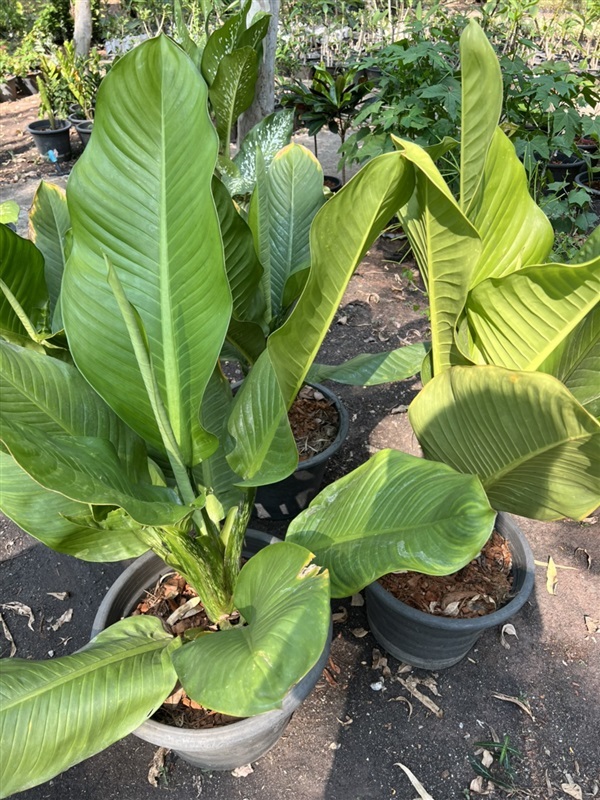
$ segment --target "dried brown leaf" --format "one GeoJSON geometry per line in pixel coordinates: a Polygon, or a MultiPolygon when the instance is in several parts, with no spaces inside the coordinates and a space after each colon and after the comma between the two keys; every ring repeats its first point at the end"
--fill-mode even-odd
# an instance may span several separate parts
{"type": "Polygon", "coordinates": [[[600,620],[595,619],[588,615],[584,615],[584,622],[589,633],[594,634],[600,631],[600,620]]]}
{"type": "Polygon", "coordinates": [[[561,783],[561,789],[568,797],[575,798],[575,800],[583,800],[583,793],[581,788],[578,784],[572,783],[561,783]]]}
{"type": "Polygon", "coordinates": [[[147,777],[149,784],[158,789],[160,776],[164,774],[165,766],[165,758],[169,751],[169,748],[160,747],[154,753],[147,777]]]}
{"type": "Polygon", "coordinates": [[[34,628],[33,626],[35,619],[31,608],[20,602],[15,601],[6,603],[0,605],[0,608],[12,611],[18,614],[18,615],[28,617],[28,622],[27,624],[30,630],[34,632],[34,628]]]}
{"type": "Polygon", "coordinates": [[[411,675],[407,680],[400,678],[398,679],[402,686],[416,699],[420,702],[440,719],[443,717],[443,712],[437,704],[417,689],[417,685],[418,681],[411,675]]]}
{"type": "Polygon", "coordinates": [[[409,710],[407,719],[409,722],[413,712],[413,706],[408,699],[402,696],[399,696],[394,698],[390,698],[389,702],[401,702],[407,705],[409,710]]]}
{"type": "Polygon", "coordinates": [[[534,720],[535,719],[530,709],[527,704],[515,697],[509,696],[499,693],[493,693],[493,697],[508,702],[510,702],[518,706],[534,720]]]}
{"type": "Polygon", "coordinates": [[[241,778],[246,777],[254,772],[253,768],[250,763],[236,768],[231,772],[231,776],[241,778]]]}
{"type": "Polygon", "coordinates": [[[399,766],[405,773],[409,779],[412,785],[418,793],[420,800],[435,800],[427,791],[411,770],[403,764],[399,762],[395,762],[394,766],[399,766]]]}
{"type": "Polygon", "coordinates": [[[367,634],[368,636],[369,631],[361,627],[357,627],[359,628],[352,629],[351,633],[357,638],[364,638],[367,634]]]}
{"type": "Polygon", "coordinates": [[[66,592],[47,592],[47,595],[51,596],[57,599],[62,601],[66,600],[69,596],[69,592],[64,591],[66,592]]]}
{"type": "Polygon", "coordinates": [[[50,628],[54,631],[58,630],[65,624],[71,621],[73,614],[73,610],[74,609],[70,608],[61,615],[54,623],[50,624],[50,628]]]}
{"type": "Polygon", "coordinates": [[[192,597],[180,606],[167,618],[166,623],[167,625],[171,626],[180,620],[185,619],[189,612],[193,611],[195,613],[195,608],[200,604],[200,597],[192,597]]]}
{"type": "Polygon", "coordinates": [[[17,648],[11,633],[4,619],[0,613],[0,624],[2,628],[5,637],[10,644],[11,648],[9,657],[11,658],[14,657],[17,651],[17,648]]]}
{"type": "Polygon", "coordinates": [[[351,606],[356,607],[360,607],[364,606],[365,601],[363,596],[360,592],[356,594],[352,595],[351,602],[351,606]]]}
{"type": "Polygon", "coordinates": [[[347,609],[341,606],[340,609],[332,614],[332,619],[334,623],[343,623],[347,621],[348,615],[347,609]]]}
{"type": "Polygon", "coordinates": [[[518,636],[515,628],[511,623],[503,625],[501,632],[501,645],[507,649],[511,647],[505,637],[509,635],[515,636],[518,640],[518,636]]]}

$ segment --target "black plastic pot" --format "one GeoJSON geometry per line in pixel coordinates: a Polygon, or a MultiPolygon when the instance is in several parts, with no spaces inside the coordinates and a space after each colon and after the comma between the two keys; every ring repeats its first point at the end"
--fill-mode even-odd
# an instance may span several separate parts
{"type": "Polygon", "coordinates": [[[400,660],[416,667],[433,670],[443,669],[452,666],[464,658],[485,630],[503,624],[517,613],[529,597],[534,585],[534,558],[525,536],[508,515],[501,513],[497,516],[496,529],[508,542],[513,558],[513,598],[504,606],[491,614],[471,619],[458,619],[428,614],[413,608],[398,600],[377,582],[367,587],[366,592],[367,615],[371,631],[377,640],[387,651],[400,660]]]}
{"type": "Polygon", "coordinates": [[[7,76],[0,84],[0,101],[3,102],[15,101],[17,98],[17,76],[7,76]]]}
{"type": "Polygon", "coordinates": [[[76,126],[76,130],[83,145],[85,147],[89,141],[92,131],[93,125],[93,121],[85,120],[86,121],[79,122],[76,126]]]}
{"type": "Polygon", "coordinates": [[[335,176],[324,175],[324,183],[331,192],[334,193],[338,192],[342,187],[342,180],[335,176]]]}
{"type": "MultiPolygon", "coordinates": [[[[273,747],[281,736],[296,709],[314,688],[327,662],[331,640],[331,626],[329,636],[321,657],[311,670],[290,690],[283,700],[282,708],[271,711],[218,728],[196,730],[173,727],[149,719],[133,732],[136,736],[155,745],[174,750],[182,759],[198,767],[208,770],[229,770],[255,761],[273,747]]],[[[160,576],[174,571],[152,552],[139,558],[117,579],[102,602],[93,624],[92,637],[110,625],[131,613],[146,590],[153,587],[160,576]]],[[[265,546],[278,541],[275,537],[258,531],[247,530],[244,551],[246,557],[253,555],[265,546]]]]}
{"type": "Polygon", "coordinates": [[[557,152],[552,155],[552,159],[545,165],[547,170],[551,173],[554,182],[562,182],[573,183],[576,175],[582,171],[585,167],[585,161],[581,160],[574,156],[567,155],[561,152],[557,152]]]}
{"type": "Polygon", "coordinates": [[[337,436],[331,445],[320,453],[302,462],[294,474],[283,480],[273,484],[262,486],[257,489],[255,500],[255,516],[261,519],[288,520],[293,518],[306,508],[319,491],[327,464],[331,457],[337,453],[348,434],[349,421],[347,412],[340,399],[328,388],[319,384],[309,384],[323,394],[326,399],[333,403],[338,413],[339,425],[337,436]]]}
{"type": "Polygon", "coordinates": [[[600,197],[600,170],[595,170],[591,172],[591,174],[586,171],[578,174],[575,178],[575,183],[584,188],[594,197],[600,197]]]}
{"type": "Polygon", "coordinates": [[[49,151],[56,151],[58,161],[67,160],[71,158],[71,151],[69,131],[72,124],[67,120],[58,119],[56,122],[57,127],[52,129],[48,120],[38,120],[29,124],[27,129],[32,135],[38,151],[42,155],[46,157],[49,151]]]}

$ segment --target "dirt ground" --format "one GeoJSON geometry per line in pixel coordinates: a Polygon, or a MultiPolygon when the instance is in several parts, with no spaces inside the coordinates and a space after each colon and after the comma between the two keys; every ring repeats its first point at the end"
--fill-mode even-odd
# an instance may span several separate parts
{"type": "MultiPolygon", "coordinates": [[[[469,760],[478,750],[477,742],[506,737],[520,755],[512,757],[515,790],[491,789],[488,798],[515,796],[544,800],[600,797],[600,631],[600,525],[595,517],[584,522],[537,523],[520,519],[537,561],[535,593],[512,621],[517,635],[507,635],[503,646],[499,629],[487,632],[462,663],[432,676],[421,670],[406,672],[394,658],[387,659],[392,675],[384,678],[368,627],[364,608],[335,600],[333,610],[346,609],[347,620],[335,624],[330,666],[309,698],[295,715],[282,740],[244,776],[197,770],[168,753],[158,788],[151,787],[146,776],[156,748],[131,736],[47,783],[19,795],[25,800],[140,800],[159,797],[200,800],[412,800],[418,795],[399,765],[408,766],[435,800],[459,800],[484,796],[468,790],[476,775],[469,760]],[[435,712],[409,693],[400,680],[409,676],[430,681],[418,687],[440,710],[435,712]],[[549,555],[559,565],[556,595],[547,591],[545,566],[549,555]]],[[[0,520],[0,603],[20,602],[30,606],[36,618],[31,632],[26,619],[5,608],[0,609],[22,658],[46,658],[71,653],[86,643],[99,600],[123,568],[123,564],[89,564],[48,550],[6,520],[0,520]],[[50,626],[70,607],[73,617],[56,631],[50,626]],[[69,592],[63,601],[48,592],[69,592]]],[[[334,364],[360,352],[387,350],[428,336],[427,304],[411,264],[392,261],[399,243],[383,238],[374,246],[354,275],[318,360],[334,364]]],[[[417,453],[417,445],[408,425],[406,408],[420,387],[416,379],[381,387],[335,387],[350,412],[350,434],[343,448],[327,470],[326,481],[336,479],[385,446],[417,453]]],[[[35,99],[2,106],[1,199],[15,199],[27,209],[40,176],[65,181],[39,160],[18,129],[31,118],[35,99]]],[[[335,140],[324,136],[319,150],[327,172],[335,172],[335,140]]],[[[7,658],[11,648],[0,632],[0,655],[7,658]]],[[[255,526],[283,532],[281,523],[259,524],[255,526]]],[[[20,231],[27,230],[24,213],[19,220],[20,231]]]]}

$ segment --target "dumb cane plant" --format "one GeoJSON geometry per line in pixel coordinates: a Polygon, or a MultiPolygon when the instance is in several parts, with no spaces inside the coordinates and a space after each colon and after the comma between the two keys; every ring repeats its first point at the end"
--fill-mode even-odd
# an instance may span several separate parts
{"type": "MultiPolygon", "coordinates": [[[[189,695],[204,706],[237,716],[250,716],[279,706],[286,692],[311,668],[323,650],[329,624],[329,579],[303,547],[283,542],[264,549],[240,570],[239,559],[255,487],[284,478],[296,468],[298,456],[286,412],[307,375],[353,271],[396,209],[409,200],[413,169],[399,152],[375,160],[317,212],[310,204],[310,266],[298,303],[268,337],[256,322],[266,343],[234,398],[220,367],[220,356],[236,322],[248,321],[257,294],[273,309],[286,284],[258,265],[252,233],[214,175],[219,140],[207,112],[207,87],[196,66],[178,46],[163,36],[140,45],[116,64],[99,89],[93,139],[70,176],[65,200],[59,189],[41,185],[32,211],[33,243],[0,226],[3,260],[0,305],[2,510],[20,526],[54,549],[91,561],[110,561],[136,556],[150,548],[189,580],[219,631],[211,635],[171,637],[156,619],[128,618],[111,627],[76,654],[48,662],[7,660],[1,672],[2,797],[37,784],[100,750],[138,727],[163,701],[179,678],[189,695]],[[244,623],[232,626],[228,619],[237,608],[244,623]],[[61,736],[44,736],[48,721],[61,736]]],[[[301,149],[289,148],[271,162],[268,197],[272,213],[291,229],[287,246],[294,251],[295,204],[283,215],[272,190],[277,170],[292,172],[314,160],[301,149]]],[[[281,256],[283,239],[269,242],[271,264],[281,256]]],[[[298,263],[306,274],[307,254],[298,263]]]]}
{"type": "Polygon", "coordinates": [[[355,593],[390,571],[414,570],[438,576],[454,572],[476,557],[492,531],[495,515],[491,508],[536,519],[585,518],[600,504],[600,396],[597,373],[600,368],[600,228],[596,229],[571,264],[545,263],[553,243],[552,226],[528,193],[526,174],[511,143],[498,126],[502,103],[502,79],[495,54],[478,25],[473,20],[461,36],[462,100],[460,198],[455,199],[429,154],[416,144],[396,138],[395,145],[415,170],[415,191],[398,212],[428,290],[431,318],[431,350],[422,367],[424,387],[409,407],[408,415],[426,459],[389,450],[376,454],[369,462],[325,489],[290,526],[286,539],[309,548],[329,571],[334,597],[355,593]]]}

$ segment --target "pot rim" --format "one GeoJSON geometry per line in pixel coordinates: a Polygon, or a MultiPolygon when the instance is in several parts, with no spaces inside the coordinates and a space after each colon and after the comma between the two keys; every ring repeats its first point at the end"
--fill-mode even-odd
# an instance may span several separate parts
{"type": "Polygon", "coordinates": [[[535,566],[533,553],[524,534],[514,521],[511,516],[503,512],[498,512],[495,525],[498,532],[512,544],[510,536],[516,540],[522,549],[524,558],[523,570],[524,576],[522,585],[508,602],[500,608],[488,614],[474,618],[460,619],[430,614],[414,608],[397,599],[376,580],[365,588],[375,594],[378,600],[392,611],[401,613],[403,617],[421,626],[463,633],[488,629],[505,622],[521,609],[530,596],[535,580],[535,566]]]}
{"type": "Polygon", "coordinates": [[[349,416],[346,408],[342,401],[336,393],[324,385],[306,381],[307,385],[317,390],[327,397],[334,405],[338,414],[339,424],[337,435],[331,444],[324,450],[307,459],[298,462],[295,472],[300,471],[318,466],[329,459],[341,446],[347,437],[349,428],[349,416]]]}
{"type": "Polygon", "coordinates": [[[71,121],[58,118],[54,121],[60,126],[54,129],[50,128],[39,128],[40,125],[49,125],[49,120],[45,119],[36,120],[27,125],[27,129],[31,134],[42,135],[49,134],[47,135],[52,135],[67,131],[71,128],[71,121]]]}

